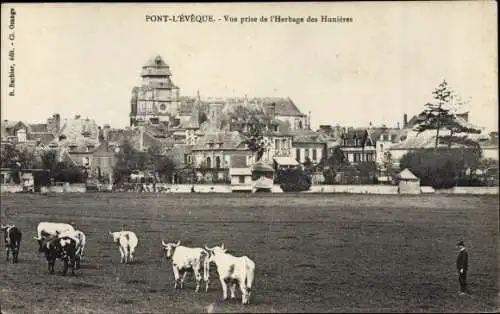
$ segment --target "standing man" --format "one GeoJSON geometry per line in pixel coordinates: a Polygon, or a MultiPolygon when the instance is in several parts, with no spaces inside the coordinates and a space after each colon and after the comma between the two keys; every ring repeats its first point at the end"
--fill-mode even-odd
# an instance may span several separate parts
{"type": "Polygon", "coordinates": [[[467,252],[463,241],[458,241],[457,246],[460,250],[457,257],[456,264],[457,269],[459,276],[459,280],[460,290],[459,295],[463,295],[468,294],[466,279],[467,272],[468,268],[468,254],[467,252]]]}

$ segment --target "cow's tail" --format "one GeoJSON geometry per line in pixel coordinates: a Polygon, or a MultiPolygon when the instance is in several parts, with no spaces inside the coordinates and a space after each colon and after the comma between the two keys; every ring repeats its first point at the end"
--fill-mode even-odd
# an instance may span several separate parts
{"type": "Polygon", "coordinates": [[[209,253],[205,250],[202,251],[203,273],[203,279],[205,283],[206,287],[205,288],[206,292],[208,292],[209,280],[210,266],[209,253]]]}
{"type": "Polygon", "coordinates": [[[247,257],[245,255],[245,269],[246,267],[245,276],[245,285],[248,291],[251,291],[254,279],[255,265],[253,261],[247,257]]]}

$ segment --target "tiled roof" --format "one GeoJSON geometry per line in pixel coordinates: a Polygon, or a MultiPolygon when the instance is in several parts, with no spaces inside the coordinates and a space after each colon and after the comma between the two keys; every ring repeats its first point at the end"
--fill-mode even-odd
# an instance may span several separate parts
{"type": "MultiPolygon", "coordinates": [[[[392,145],[390,149],[399,150],[412,149],[435,148],[435,130],[428,130],[417,135],[413,133],[409,133],[409,135],[406,140],[400,143],[392,145]]],[[[447,147],[448,145],[445,140],[440,140],[437,147],[447,147]]],[[[466,147],[465,145],[454,143],[453,142],[451,148],[459,148],[466,147]]]]}
{"type": "Polygon", "coordinates": [[[66,120],[58,135],[59,136],[50,142],[54,143],[61,147],[69,148],[71,146],[71,153],[80,152],[87,152],[88,147],[90,151],[99,146],[99,130],[96,123],[93,119],[75,118],[66,120]]]}
{"type": "MultiPolygon", "coordinates": [[[[139,127],[134,129],[124,130],[110,130],[108,133],[108,142],[111,144],[118,145],[118,146],[122,145],[125,141],[127,139],[135,149],[140,149],[141,133],[139,127]]],[[[174,143],[173,139],[169,138],[159,138],[154,136],[145,128],[144,132],[142,132],[142,137],[143,147],[146,149],[151,146],[156,145],[160,146],[161,150],[164,152],[173,147],[174,143]]]]}
{"type": "Polygon", "coordinates": [[[194,145],[193,150],[235,150],[241,148],[242,143],[244,139],[239,132],[233,131],[235,132],[224,132],[208,133],[203,136],[199,138],[198,143],[194,145]]]}
{"type": "Polygon", "coordinates": [[[48,132],[48,125],[46,124],[29,124],[29,131],[33,133],[44,133],[48,132]]]}
{"type": "Polygon", "coordinates": [[[334,139],[330,137],[324,133],[320,132],[315,132],[311,130],[301,130],[293,133],[293,142],[300,143],[326,143],[333,140],[334,139]]]}
{"type": "Polygon", "coordinates": [[[29,134],[28,137],[29,140],[35,140],[40,139],[40,144],[47,145],[55,139],[55,135],[51,133],[47,132],[45,133],[29,134]]]}
{"type": "MultiPolygon", "coordinates": [[[[352,147],[350,146],[363,147],[370,143],[367,143],[371,138],[367,130],[368,129],[363,128],[361,129],[349,129],[345,134],[344,132],[341,136],[341,145],[348,147],[346,146],[352,147]],[[356,143],[356,139],[361,139],[361,143],[356,143]]],[[[373,142],[372,140],[372,144],[373,146],[373,142]]]]}
{"type": "Polygon", "coordinates": [[[291,98],[273,97],[266,97],[264,98],[256,98],[257,102],[261,102],[264,106],[275,104],[275,114],[279,116],[305,116],[298,108],[292,100],[291,98]]]}
{"type": "Polygon", "coordinates": [[[374,144],[378,141],[379,141],[381,136],[387,135],[388,137],[388,141],[395,143],[399,142],[406,137],[408,133],[408,129],[388,128],[383,127],[379,128],[370,128],[367,130],[374,144]]]}

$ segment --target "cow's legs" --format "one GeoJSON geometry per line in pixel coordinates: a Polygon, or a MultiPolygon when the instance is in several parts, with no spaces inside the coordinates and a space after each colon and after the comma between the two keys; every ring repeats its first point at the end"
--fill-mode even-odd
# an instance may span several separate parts
{"type": "Polygon", "coordinates": [[[133,262],[134,258],[134,249],[131,249],[130,247],[129,252],[129,262],[133,262]]]}
{"type": "Polygon", "coordinates": [[[179,276],[179,272],[178,268],[174,265],[173,267],[174,277],[174,288],[177,289],[178,287],[179,276]]]}
{"type": "Polygon", "coordinates": [[[13,263],[17,263],[18,262],[18,258],[20,247],[20,243],[18,243],[13,249],[13,263]]]}
{"type": "Polygon", "coordinates": [[[202,277],[200,271],[199,267],[195,267],[197,268],[193,268],[194,274],[195,274],[196,282],[196,287],[195,292],[198,292],[199,290],[202,277]]]}
{"type": "Polygon", "coordinates": [[[63,275],[66,276],[68,268],[69,264],[68,266],[68,259],[66,258],[65,257],[64,262],[63,275]]]}
{"type": "Polygon", "coordinates": [[[8,262],[9,258],[10,248],[7,246],[5,250],[6,250],[6,259],[8,262]]]}
{"type": "Polygon", "coordinates": [[[53,274],[54,272],[54,268],[55,260],[52,260],[52,259],[48,261],[48,269],[50,274],[53,274]]]}
{"type": "Polygon", "coordinates": [[[236,297],[236,283],[234,282],[232,283],[230,283],[230,287],[231,299],[237,298],[236,297]]]}
{"type": "Polygon", "coordinates": [[[81,256],[75,256],[75,265],[76,269],[80,269],[81,256]]]}
{"type": "Polygon", "coordinates": [[[184,282],[188,272],[185,270],[183,270],[183,272],[181,280],[180,288],[183,289],[184,287],[184,282]]]}
{"type": "Polygon", "coordinates": [[[221,277],[220,276],[220,281],[222,288],[223,296],[223,300],[226,300],[227,298],[227,283],[225,279],[221,277]]]}
{"type": "Polygon", "coordinates": [[[124,250],[120,245],[119,249],[120,249],[121,258],[120,263],[124,263],[125,261],[125,254],[124,250]]]}
{"type": "Polygon", "coordinates": [[[240,280],[240,288],[242,296],[242,304],[248,304],[249,300],[249,293],[248,291],[245,283],[243,279],[241,282],[240,280]]]}
{"type": "Polygon", "coordinates": [[[75,258],[71,258],[70,260],[70,264],[72,272],[71,274],[74,276],[75,274],[76,260],[76,256],[75,258]]]}

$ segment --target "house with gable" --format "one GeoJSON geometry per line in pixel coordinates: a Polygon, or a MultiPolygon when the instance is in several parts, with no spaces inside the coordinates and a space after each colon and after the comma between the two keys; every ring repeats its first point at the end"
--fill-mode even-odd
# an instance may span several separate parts
{"type": "Polygon", "coordinates": [[[191,153],[186,156],[186,162],[196,170],[196,174],[199,180],[203,181],[229,181],[229,170],[231,167],[231,159],[235,156],[240,156],[246,159],[249,166],[253,165],[255,154],[247,146],[244,142],[244,139],[240,133],[236,131],[230,132],[219,132],[209,133],[200,138],[196,144],[191,149],[191,153]]]}
{"type": "Polygon", "coordinates": [[[370,134],[366,128],[358,128],[356,129],[345,130],[347,131],[341,135],[340,148],[344,154],[349,163],[354,164],[369,162],[376,162],[376,148],[373,140],[370,134]]]}

